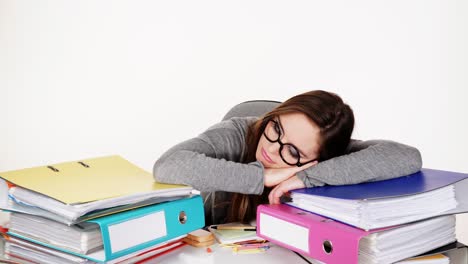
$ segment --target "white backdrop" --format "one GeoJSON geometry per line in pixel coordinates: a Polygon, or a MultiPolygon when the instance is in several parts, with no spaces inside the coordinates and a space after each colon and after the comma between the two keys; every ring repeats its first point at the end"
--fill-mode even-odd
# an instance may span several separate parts
{"type": "MultiPolygon", "coordinates": [[[[154,161],[169,147],[183,140],[194,136],[221,118],[230,107],[239,102],[254,99],[284,100],[298,93],[315,89],[323,89],[337,92],[353,107],[357,121],[354,137],[361,139],[392,139],[418,147],[423,155],[424,167],[458,171],[468,173],[467,151],[468,76],[468,1],[450,0],[338,1],[279,1],[275,0],[221,1],[140,1],[18,1],[0,0],[0,171],[111,154],[119,154],[150,171],[154,161]]],[[[458,238],[468,244],[468,216],[458,217],[458,238]]]]}

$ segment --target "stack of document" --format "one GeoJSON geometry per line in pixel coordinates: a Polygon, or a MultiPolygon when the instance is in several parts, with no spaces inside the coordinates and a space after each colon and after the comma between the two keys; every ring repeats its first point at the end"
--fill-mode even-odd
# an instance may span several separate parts
{"type": "Polygon", "coordinates": [[[203,200],[191,186],[166,184],[155,182],[152,174],[143,170],[119,156],[109,156],[0,173],[0,208],[11,212],[10,222],[7,230],[1,228],[0,232],[5,232],[6,246],[5,256],[11,260],[18,259],[30,263],[80,263],[97,262],[114,263],[118,262],[131,263],[169,251],[183,245],[182,240],[188,233],[204,226],[203,200]]]}
{"type": "Polygon", "coordinates": [[[103,243],[101,233],[98,224],[86,222],[70,226],[51,220],[45,218],[18,213],[12,213],[11,216],[9,226],[9,231],[27,238],[38,241],[68,250],[75,253],[86,254],[94,252],[103,248],[103,243]]]}
{"type": "MultiPolygon", "coordinates": [[[[9,188],[9,199],[5,205],[0,207],[6,210],[11,211],[24,213],[43,217],[47,218],[70,225],[102,216],[114,213],[157,203],[175,200],[190,196],[193,190],[189,187],[179,187],[172,189],[161,191],[156,191],[149,193],[143,193],[121,197],[112,198],[91,202],[71,204],[67,204],[51,198],[45,195],[28,190],[21,187],[14,186],[9,188]]],[[[174,187],[167,184],[155,183],[161,188],[167,187],[172,188],[174,187]]],[[[2,183],[2,179],[0,179],[0,186],[2,183]]]]}
{"type": "Polygon", "coordinates": [[[42,216],[67,224],[72,224],[100,216],[141,206],[183,198],[191,195],[193,188],[188,186],[157,183],[151,174],[136,166],[119,156],[102,157],[73,162],[69,162],[0,173],[0,189],[8,188],[8,192],[2,193],[6,196],[0,198],[0,208],[7,210],[42,216]]]}
{"type": "Polygon", "coordinates": [[[365,264],[393,263],[396,261],[423,253],[446,244],[456,241],[455,232],[455,215],[449,215],[435,218],[406,225],[385,231],[373,233],[361,239],[359,246],[359,264],[365,264]]]}
{"type": "MultiPolygon", "coordinates": [[[[412,223],[367,231],[353,227],[325,217],[283,204],[277,205],[259,205],[257,211],[257,232],[259,236],[269,241],[328,264],[339,264],[343,263],[358,264],[388,264],[422,254],[429,255],[431,251],[441,252],[454,250],[459,245],[453,245],[456,240],[455,233],[455,215],[442,216],[412,223]]],[[[463,246],[466,251],[465,257],[459,255],[457,259],[464,259],[466,264],[468,257],[468,250],[463,246]]]]}
{"type": "MultiPolygon", "coordinates": [[[[391,263],[416,256],[446,245],[456,240],[454,214],[468,212],[468,174],[430,169],[422,169],[421,171],[407,176],[388,180],[341,186],[326,186],[291,190],[291,201],[285,204],[270,206],[260,205],[257,209],[257,232],[259,236],[329,264],[340,263],[345,259],[350,263],[391,263]]],[[[468,251],[466,257],[449,256],[459,259],[468,259],[468,251]]],[[[423,261],[445,261],[444,259],[430,260],[423,261]]]]}
{"type": "MultiPolygon", "coordinates": [[[[10,237],[7,239],[3,238],[4,242],[4,252],[6,259],[4,260],[12,261],[15,263],[30,263],[53,264],[61,263],[66,264],[92,264],[97,262],[88,259],[70,254],[34,243],[14,237],[10,237]]],[[[133,253],[120,258],[105,262],[109,264],[115,263],[122,264],[143,263],[157,257],[158,256],[186,245],[182,241],[183,236],[181,236],[170,240],[133,253]]]]}
{"type": "Polygon", "coordinates": [[[458,173],[427,169],[423,169],[419,172],[405,177],[382,181],[343,186],[326,186],[293,190],[291,196],[292,202],[287,204],[295,207],[331,218],[356,227],[367,230],[413,222],[436,216],[451,214],[468,211],[468,185],[467,174],[458,173]]]}
{"type": "Polygon", "coordinates": [[[168,202],[146,206],[90,220],[86,222],[71,226],[37,217],[26,216],[16,217],[14,212],[12,218],[11,227],[8,231],[6,236],[8,248],[4,255],[10,260],[18,257],[34,262],[35,259],[43,259],[38,263],[46,263],[46,259],[64,258],[68,261],[57,261],[51,260],[50,263],[80,263],[81,259],[97,262],[113,263],[143,256],[153,256],[171,250],[178,245],[165,245],[175,239],[180,242],[190,232],[204,226],[203,202],[200,196],[195,196],[190,198],[186,198],[168,202]],[[28,220],[31,220],[30,227],[26,226],[28,220]],[[38,228],[45,228],[42,233],[38,228]],[[86,253],[81,253],[77,251],[89,251],[86,253]],[[98,233],[94,228],[98,226],[98,233]],[[82,240],[72,241],[76,238],[82,240]],[[78,231],[83,226],[83,231],[78,231]],[[49,229],[46,225],[51,225],[49,229]]]}
{"type": "Polygon", "coordinates": [[[415,195],[371,200],[353,200],[325,197],[311,195],[300,193],[294,193],[291,195],[293,202],[289,203],[296,207],[322,215],[368,230],[383,227],[401,224],[440,215],[447,211],[457,207],[457,203],[453,185],[435,190],[415,195]]]}
{"type": "Polygon", "coordinates": [[[46,264],[67,263],[71,263],[90,264],[95,262],[56,250],[23,240],[13,237],[7,239],[4,244],[4,252],[6,259],[14,262],[21,263],[42,263],[46,264]]]}

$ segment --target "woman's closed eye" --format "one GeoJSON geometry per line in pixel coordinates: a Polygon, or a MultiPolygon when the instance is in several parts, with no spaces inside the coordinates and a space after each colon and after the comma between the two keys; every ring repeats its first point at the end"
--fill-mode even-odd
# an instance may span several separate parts
{"type": "Polygon", "coordinates": [[[288,151],[292,157],[297,159],[300,158],[300,155],[295,147],[291,146],[288,145],[288,151]]]}
{"type": "Polygon", "coordinates": [[[275,132],[279,135],[281,135],[281,130],[280,126],[278,122],[274,122],[274,127],[273,127],[275,132]]]}

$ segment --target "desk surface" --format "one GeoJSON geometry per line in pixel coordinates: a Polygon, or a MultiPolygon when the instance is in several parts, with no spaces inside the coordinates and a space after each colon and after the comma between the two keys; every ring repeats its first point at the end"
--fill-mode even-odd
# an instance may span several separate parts
{"type": "Polygon", "coordinates": [[[208,253],[205,248],[198,248],[187,245],[175,251],[159,257],[147,263],[176,264],[182,264],[186,263],[195,264],[221,263],[226,264],[250,263],[263,264],[294,264],[311,263],[315,264],[319,262],[310,261],[308,262],[295,253],[287,249],[274,245],[269,249],[263,253],[252,253],[250,254],[234,253],[231,248],[225,248],[221,247],[217,244],[210,246],[212,252],[208,253]]]}

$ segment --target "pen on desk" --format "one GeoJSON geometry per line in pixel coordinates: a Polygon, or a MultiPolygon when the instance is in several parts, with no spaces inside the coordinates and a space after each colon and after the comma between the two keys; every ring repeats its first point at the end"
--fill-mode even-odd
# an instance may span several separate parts
{"type": "Polygon", "coordinates": [[[267,249],[271,246],[267,243],[262,243],[264,244],[257,244],[241,245],[236,248],[239,249],[246,249],[259,248],[263,248],[267,249]]]}
{"type": "Polygon", "coordinates": [[[236,245],[255,244],[260,244],[268,242],[269,241],[265,240],[251,239],[253,240],[248,240],[236,242],[232,243],[236,245]]]}
{"type": "Polygon", "coordinates": [[[214,226],[210,227],[213,229],[220,230],[232,230],[249,231],[256,231],[256,227],[252,226],[226,226],[220,225],[218,226],[214,226]]]}

